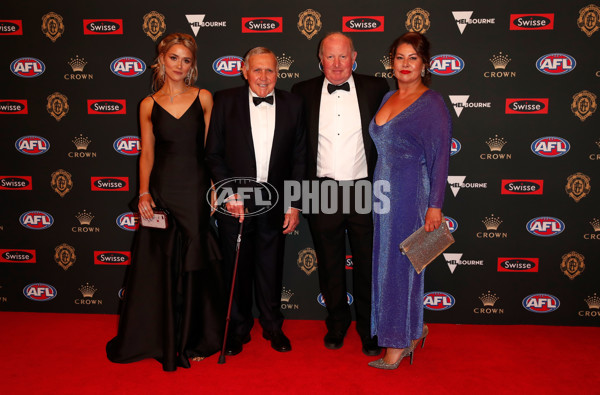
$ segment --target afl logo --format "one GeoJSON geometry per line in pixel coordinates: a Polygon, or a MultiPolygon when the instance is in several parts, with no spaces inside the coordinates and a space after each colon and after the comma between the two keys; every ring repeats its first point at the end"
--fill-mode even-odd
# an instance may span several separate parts
{"type": "Polygon", "coordinates": [[[430,63],[430,72],[435,75],[444,76],[448,76],[457,74],[464,69],[464,61],[459,57],[455,55],[447,54],[440,54],[442,55],[437,55],[431,58],[430,63]]]}
{"type": "Polygon", "coordinates": [[[23,293],[25,297],[29,299],[34,301],[38,301],[42,302],[51,300],[55,298],[57,294],[57,290],[52,286],[48,284],[40,283],[34,283],[28,285],[23,289],[23,293]]]}
{"type": "Polygon", "coordinates": [[[36,230],[42,230],[51,227],[54,221],[52,216],[46,212],[40,211],[30,211],[25,213],[20,216],[19,220],[22,226],[29,229],[36,230]]]}
{"type": "Polygon", "coordinates": [[[452,233],[457,230],[458,226],[458,222],[454,219],[450,217],[446,216],[444,216],[444,217],[446,224],[447,227],[451,233],[452,233]]]}
{"type": "Polygon", "coordinates": [[[527,231],[532,234],[537,236],[544,237],[549,237],[557,235],[563,232],[565,228],[565,225],[560,219],[552,217],[538,217],[529,221],[526,226],[527,231]]]}
{"type": "Polygon", "coordinates": [[[139,155],[141,150],[141,141],[139,137],[135,136],[123,136],[114,141],[113,148],[119,153],[123,155],[132,156],[139,155]]]}
{"type": "Polygon", "coordinates": [[[136,231],[139,226],[139,217],[137,213],[130,212],[126,212],[120,215],[119,215],[116,221],[117,226],[124,230],[131,231],[136,231]]]}
{"type": "Polygon", "coordinates": [[[122,77],[136,77],[144,73],[146,69],[146,65],[141,59],[133,57],[122,57],[114,60],[110,65],[110,70],[116,75],[122,77]]]}
{"type": "MultiPolygon", "coordinates": [[[[325,299],[324,298],[322,294],[321,293],[317,296],[317,300],[320,305],[324,307],[326,307],[325,299]]],[[[347,291],[347,301],[348,305],[352,305],[353,301],[353,296],[349,293],[347,291]]]]}
{"type": "Polygon", "coordinates": [[[20,58],[13,61],[10,66],[10,70],[16,75],[20,77],[27,78],[31,78],[36,77],[44,73],[45,69],[45,65],[41,60],[34,58],[20,58]]]}
{"type": "Polygon", "coordinates": [[[567,54],[557,53],[548,54],[541,57],[537,60],[536,65],[537,69],[541,72],[545,74],[554,75],[560,75],[568,73],[574,69],[576,65],[575,59],[571,56],[567,54]]]}
{"type": "Polygon", "coordinates": [[[451,144],[451,148],[450,155],[452,156],[456,154],[461,150],[462,146],[460,142],[457,139],[453,138],[452,137],[451,144]]]}
{"type": "Polygon", "coordinates": [[[539,156],[544,157],[557,157],[565,155],[570,149],[570,145],[567,140],[559,137],[550,136],[546,137],[543,137],[536,140],[532,143],[531,148],[532,152],[539,156]]]}
{"type": "Polygon", "coordinates": [[[48,151],[50,147],[50,143],[44,137],[30,135],[22,137],[15,142],[15,148],[20,152],[27,155],[39,155],[44,153],[48,151]]]}
{"type": "Polygon", "coordinates": [[[453,296],[449,294],[444,292],[434,291],[434,292],[425,293],[423,301],[425,309],[436,311],[441,311],[449,309],[454,306],[455,300],[453,296]]]}
{"type": "Polygon", "coordinates": [[[528,296],[523,299],[522,304],[525,309],[535,313],[549,313],[554,311],[558,309],[560,305],[560,302],[558,298],[552,295],[546,294],[533,294],[528,296]]]}
{"type": "Polygon", "coordinates": [[[216,59],[213,63],[213,70],[218,74],[229,77],[234,77],[238,76],[242,74],[243,58],[238,56],[230,55],[216,59]]]}

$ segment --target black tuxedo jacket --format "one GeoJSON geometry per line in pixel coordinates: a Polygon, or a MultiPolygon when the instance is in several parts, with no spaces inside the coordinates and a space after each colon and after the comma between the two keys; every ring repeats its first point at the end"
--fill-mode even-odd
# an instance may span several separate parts
{"type": "MultiPolygon", "coordinates": [[[[214,102],[206,145],[206,161],[214,183],[233,177],[249,177],[256,178],[257,172],[254,147],[251,129],[249,91],[247,86],[218,91],[214,95],[214,102]]],[[[276,207],[268,212],[269,222],[278,227],[282,226],[284,213],[287,207],[283,207],[284,180],[295,180],[300,182],[305,178],[306,156],[306,148],[301,99],[290,93],[275,88],[275,122],[274,137],[269,164],[268,181],[278,192],[279,198],[276,207]]],[[[293,207],[300,207],[298,201],[293,207]]]]}
{"type": "MultiPolygon", "coordinates": [[[[381,103],[383,97],[389,90],[389,85],[385,79],[353,73],[361,119],[363,139],[368,168],[369,178],[372,179],[377,157],[375,148],[369,134],[369,123],[376,113],[381,103]]],[[[319,117],[323,82],[325,77],[321,76],[305,81],[297,83],[293,86],[291,91],[303,98],[305,113],[305,125],[307,129],[307,176],[311,179],[316,179],[319,126],[319,117]]]]}

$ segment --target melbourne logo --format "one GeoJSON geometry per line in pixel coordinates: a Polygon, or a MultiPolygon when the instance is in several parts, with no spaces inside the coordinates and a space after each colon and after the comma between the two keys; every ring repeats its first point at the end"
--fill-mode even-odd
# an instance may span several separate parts
{"type": "Polygon", "coordinates": [[[465,64],[463,60],[459,57],[455,55],[447,54],[442,54],[433,56],[430,61],[430,67],[429,69],[432,74],[442,76],[448,76],[457,74],[463,70],[465,64]]]}
{"type": "Polygon", "coordinates": [[[455,298],[451,294],[444,292],[436,291],[432,291],[434,292],[429,292],[424,295],[423,303],[425,309],[430,310],[437,311],[441,311],[449,309],[454,306],[455,302],[455,298]]]}
{"type": "Polygon", "coordinates": [[[579,10],[579,16],[577,20],[577,24],[581,31],[585,33],[590,38],[600,27],[600,7],[594,4],[591,4],[579,10]]]}
{"type": "Polygon", "coordinates": [[[44,63],[40,60],[35,58],[29,57],[23,57],[15,60],[11,63],[10,68],[12,73],[20,77],[26,78],[30,78],[37,77],[44,73],[46,68],[44,63]]]}
{"type": "Polygon", "coordinates": [[[129,177],[91,177],[91,191],[129,191],[129,177]]]}
{"type": "Polygon", "coordinates": [[[539,264],[539,258],[510,257],[499,257],[498,260],[497,272],[538,272],[539,264]]]}
{"type": "Polygon", "coordinates": [[[88,114],[126,114],[126,100],[122,99],[106,100],[92,100],[88,99],[87,102],[88,114]]]}
{"type": "Polygon", "coordinates": [[[524,298],[522,302],[523,307],[527,310],[536,313],[549,313],[554,311],[559,308],[560,302],[558,298],[552,295],[548,294],[533,294],[524,298]]]}
{"type": "Polygon", "coordinates": [[[63,35],[65,29],[62,16],[53,12],[51,12],[42,16],[42,23],[41,30],[52,42],[56,42],[57,39],[63,35]]]}
{"type": "Polygon", "coordinates": [[[565,192],[577,203],[583,198],[587,196],[591,190],[590,177],[582,173],[578,172],[569,176],[567,179],[567,183],[565,186],[565,192]]]}
{"type": "Polygon", "coordinates": [[[39,136],[30,135],[28,136],[24,136],[18,139],[15,143],[15,148],[20,152],[27,155],[38,155],[46,153],[50,149],[50,145],[49,141],[44,138],[39,136]]]}
{"type": "Polygon", "coordinates": [[[570,146],[569,142],[565,139],[560,137],[552,136],[546,136],[548,137],[543,137],[536,140],[531,144],[531,148],[532,152],[539,156],[544,157],[550,157],[550,158],[562,156],[566,154],[570,150],[570,146]]]}
{"type": "Polygon", "coordinates": [[[144,73],[146,69],[146,65],[141,59],[133,57],[121,57],[112,61],[110,65],[110,70],[116,75],[122,77],[136,77],[144,73]]]}
{"type": "Polygon", "coordinates": [[[152,11],[144,15],[142,28],[144,32],[148,37],[152,38],[155,42],[166,30],[165,16],[155,11],[152,11]]]}
{"type": "Polygon", "coordinates": [[[463,253],[443,253],[444,258],[447,262],[448,267],[452,274],[453,274],[457,266],[483,266],[484,262],[483,260],[461,260],[463,253]]]}
{"type": "Polygon", "coordinates": [[[25,297],[31,300],[36,301],[42,302],[47,301],[54,299],[57,295],[57,290],[51,285],[43,283],[33,283],[28,285],[23,289],[23,293],[25,297]]]}
{"type": "Polygon", "coordinates": [[[541,57],[536,61],[536,66],[539,71],[545,74],[552,75],[560,75],[565,74],[571,72],[575,68],[576,64],[575,59],[571,56],[567,54],[557,53],[551,53],[553,54],[548,54],[541,57]]]}
{"type": "Polygon", "coordinates": [[[571,105],[571,111],[583,122],[589,117],[597,110],[596,95],[586,90],[585,90],[573,95],[573,101],[571,105]]]}
{"type": "Polygon", "coordinates": [[[218,74],[224,76],[230,77],[234,77],[238,76],[242,74],[243,58],[233,55],[229,55],[218,58],[214,61],[212,66],[214,71],[218,74]]]}
{"type": "Polygon", "coordinates": [[[8,100],[4,99],[0,101],[0,114],[27,114],[28,112],[27,104],[27,100],[8,100]]]}
{"type": "Polygon", "coordinates": [[[101,265],[129,265],[131,262],[131,251],[94,251],[94,264],[101,265]]]}
{"type": "Polygon", "coordinates": [[[526,226],[527,231],[533,235],[543,237],[550,237],[555,236],[563,232],[565,228],[565,224],[560,219],[552,217],[538,217],[529,221],[526,226]]]}
{"type": "Polygon", "coordinates": [[[198,32],[200,28],[211,27],[226,27],[226,21],[204,21],[206,14],[195,14],[191,15],[186,15],[186,18],[195,36],[197,36],[198,32]]]}
{"type": "Polygon", "coordinates": [[[264,17],[260,18],[256,17],[242,17],[241,21],[242,25],[242,33],[281,33],[284,31],[282,30],[283,18],[281,17],[264,17]]]}
{"type": "Polygon", "coordinates": [[[452,13],[458,28],[462,35],[467,25],[476,24],[495,24],[495,18],[471,18],[473,11],[453,11],[452,13]]]}
{"type": "Polygon", "coordinates": [[[345,32],[384,32],[384,16],[356,16],[352,17],[348,16],[343,16],[342,29],[345,32]]]}
{"type": "Polygon", "coordinates": [[[548,14],[511,14],[510,19],[510,30],[550,30],[554,29],[554,16],[553,12],[548,14]]]}
{"type": "Polygon", "coordinates": [[[124,136],[115,140],[113,144],[113,148],[119,153],[123,155],[130,156],[135,156],[140,154],[141,150],[141,139],[136,136],[124,136]]]}
{"type": "Polygon", "coordinates": [[[299,19],[297,25],[298,30],[309,40],[313,38],[317,34],[318,34],[322,27],[321,17],[320,13],[316,11],[311,9],[307,9],[298,15],[299,19]]]}
{"type": "Polygon", "coordinates": [[[543,195],[543,180],[525,179],[503,179],[501,182],[501,194],[506,195],[543,195]]]}
{"type": "Polygon", "coordinates": [[[461,151],[462,146],[460,142],[460,141],[455,138],[452,138],[451,143],[451,149],[450,154],[451,156],[455,155],[461,151]]]}
{"type": "Polygon", "coordinates": [[[36,250],[14,249],[0,249],[0,262],[7,262],[30,263],[36,263],[36,250]]]}
{"type": "Polygon", "coordinates": [[[125,212],[118,216],[116,220],[116,225],[120,228],[127,231],[136,231],[139,226],[139,217],[137,213],[129,212],[125,212]]]}
{"type": "Polygon", "coordinates": [[[449,95],[450,100],[457,115],[459,118],[464,108],[491,108],[491,102],[468,102],[470,95],[449,95]]]}
{"type": "Polygon", "coordinates": [[[20,216],[19,221],[23,227],[33,230],[43,230],[53,226],[54,220],[52,216],[46,212],[34,210],[35,211],[29,211],[24,213],[20,216]]]}
{"type": "Polygon", "coordinates": [[[9,35],[22,35],[23,33],[22,24],[22,20],[0,20],[0,36],[9,35]]]}
{"type": "Polygon", "coordinates": [[[507,98],[506,101],[505,114],[548,114],[549,98],[507,98]]]}
{"type": "Polygon", "coordinates": [[[0,176],[0,190],[32,190],[32,176],[0,176]]]}
{"type": "Polygon", "coordinates": [[[455,197],[456,197],[461,188],[468,189],[487,189],[487,183],[464,183],[466,176],[448,176],[447,180],[450,187],[455,197]]]}
{"type": "Polygon", "coordinates": [[[83,19],[83,31],[84,35],[123,35],[123,23],[122,19],[83,19]]]}

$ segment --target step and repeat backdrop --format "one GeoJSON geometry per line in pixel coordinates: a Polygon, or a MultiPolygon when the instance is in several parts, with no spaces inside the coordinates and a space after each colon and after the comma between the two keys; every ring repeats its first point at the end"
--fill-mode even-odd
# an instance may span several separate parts
{"type": "MultiPolygon", "coordinates": [[[[139,152],[138,105],[151,91],[151,77],[157,42],[172,31],[192,34],[198,42],[199,86],[214,91],[244,84],[240,74],[243,53],[255,46],[267,46],[276,53],[279,64],[278,87],[287,90],[296,82],[320,75],[316,46],[327,32],[342,31],[351,36],[358,52],[356,72],[376,76],[395,86],[388,54],[390,42],[407,31],[425,32],[432,44],[432,88],[443,95],[453,119],[454,137],[444,212],[457,242],[426,269],[425,318],[427,322],[501,324],[600,325],[600,113],[596,113],[600,95],[600,5],[597,1],[493,2],[380,1],[292,1],[282,2],[182,2],[146,1],[127,6],[122,2],[9,2],[0,9],[1,79],[0,118],[0,310],[40,312],[118,313],[124,277],[132,258],[130,250],[138,219],[127,205],[137,193],[137,163],[139,152]]],[[[317,281],[318,264],[305,220],[287,240],[281,307],[286,317],[294,319],[322,319],[326,316],[317,281]]],[[[348,278],[352,275],[352,257],[349,250],[346,262],[348,278]]],[[[347,302],[354,303],[350,288],[347,302]]]]}

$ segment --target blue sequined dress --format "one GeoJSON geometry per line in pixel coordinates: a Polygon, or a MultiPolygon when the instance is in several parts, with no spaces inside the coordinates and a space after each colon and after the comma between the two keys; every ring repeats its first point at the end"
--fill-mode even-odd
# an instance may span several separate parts
{"type": "MultiPolygon", "coordinates": [[[[403,240],[424,224],[425,215],[428,207],[442,208],[445,191],[451,142],[451,118],[441,95],[435,91],[427,90],[406,109],[383,125],[379,126],[372,119],[369,131],[379,154],[374,175],[374,233],[373,254],[371,336],[377,335],[381,347],[403,348],[422,335],[423,314],[424,270],[419,276],[406,256],[401,254],[398,247],[403,240]],[[385,206],[385,198],[378,198],[377,182],[389,181],[390,191],[383,194],[389,199],[390,212],[386,212],[378,209],[385,206]]],[[[383,98],[382,105],[396,92],[392,91],[383,98]]]]}

